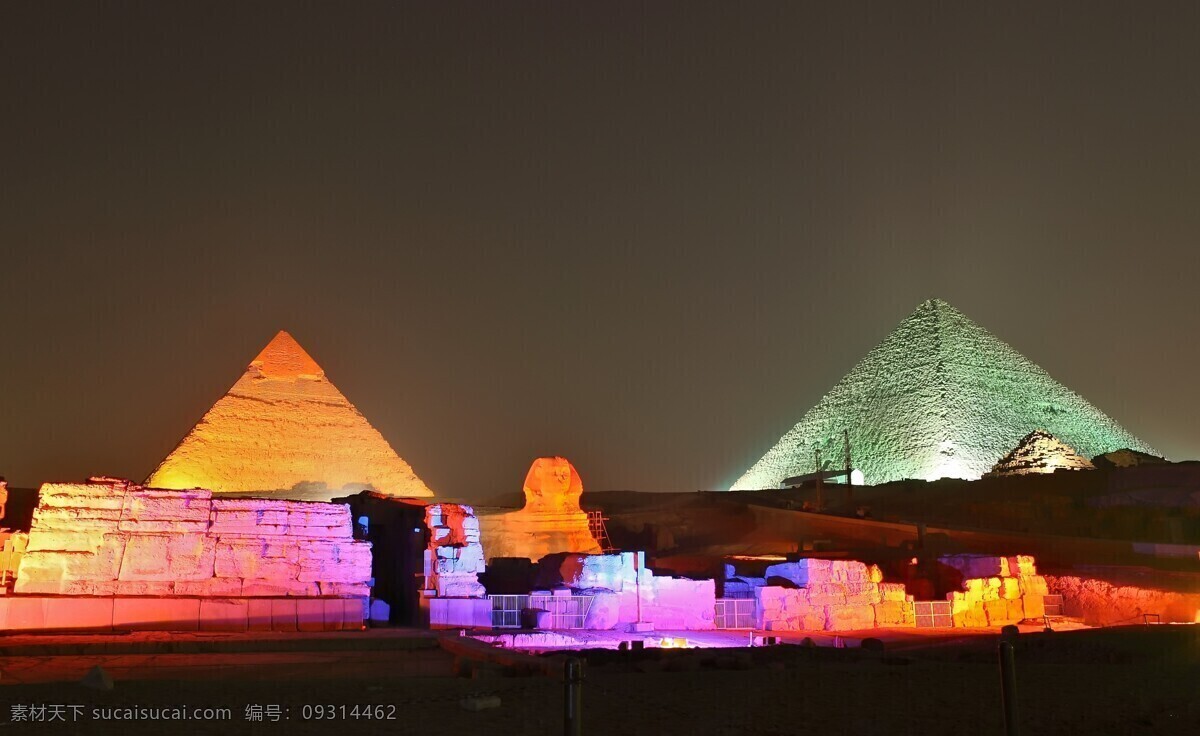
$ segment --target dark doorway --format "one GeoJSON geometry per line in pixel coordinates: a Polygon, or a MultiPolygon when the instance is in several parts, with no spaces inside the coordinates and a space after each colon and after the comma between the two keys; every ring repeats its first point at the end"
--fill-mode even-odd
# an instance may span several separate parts
{"type": "Polygon", "coordinates": [[[424,552],[428,544],[429,533],[425,523],[425,504],[417,499],[402,499],[367,491],[333,501],[349,504],[354,522],[356,536],[372,543],[372,572],[375,582],[372,591],[373,597],[384,601],[390,605],[389,623],[398,626],[421,626],[420,591],[423,584],[424,564],[424,552]],[[364,516],[366,520],[365,526],[359,523],[364,516]]]}

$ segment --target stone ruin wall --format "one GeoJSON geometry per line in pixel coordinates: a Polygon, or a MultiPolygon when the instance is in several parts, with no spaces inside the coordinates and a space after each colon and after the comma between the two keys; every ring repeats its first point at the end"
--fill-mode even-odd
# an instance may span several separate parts
{"type": "Polygon", "coordinates": [[[1149,614],[1149,620],[1165,623],[1200,623],[1200,593],[1169,591],[1130,585],[1120,585],[1097,579],[1082,578],[1075,576],[1046,576],[1045,580],[1050,592],[1062,595],[1065,615],[1082,619],[1085,624],[1096,626],[1106,626],[1118,624],[1141,624],[1149,614]]]}
{"type": "Polygon", "coordinates": [[[1005,557],[969,555],[957,555],[938,558],[940,563],[958,570],[962,575],[961,591],[952,591],[945,596],[951,603],[954,625],[964,627],[991,627],[1015,624],[1024,619],[1042,619],[1044,612],[1043,596],[1048,593],[1047,582],[1043,576],[1038,575],[1034,558],[1024,555],[1005,557]]]}
{"type": "Polygon", "coordinates": [[[857,561],[813,559],[800,560],[768,566],[764,583],[774,578],[784,578],[797,587],[786,587],[778,585],[751,585],[756,604],[756,628],[770,631],[819,630],[841,631],[879,627],[914,627],[916,622],[912,597],[907,595],[904,584],[884,583],[881,570],[876,566],[857,561]]]}
{"type": "Polygon", "coordinates": [[[18,567],[14,593],[91,596],[270,597],[367,597],[371,592],[371,543],[353,540],[349,507],[342,505],[259,499],[214,499],[208,490],[179,491],[145,488],[124,480],[95,479],[83,484],[49,483],[41,487],[26,550],[18,567]]]}
{"type": "Polygon", "coordinates": [[[477,576],[484,571],[484,553],[480,541],[479,521],[471,506],[447,503],[435,503],[427,506],[425,522],[430,534],[428,546],[424,553],[424,583],[422,595],[427,598],[484,598],[486,593],[477,576]]]}
{"type": "MultiPolygon", "coordinates": [[[[640,599],[641,621],[651,622],[659,629],[690,630],[710,630],[715,628],[715,584],[713,580],[695,580],[655,575],[645,567],[643,553],[626,552],[609,554],[566,554],[542,559],[542,565],[559,556],[560,562],[556,570],[544,570],[540,582],[545,589],[539,596],[553,596],[551,588],[568,589],[575,594],[592,596],[584,628],[600,630],[612,630],[638,621],[639,593],[640,599]]],[[[531,603],[540,594],[535,590],[531,603]]]]}

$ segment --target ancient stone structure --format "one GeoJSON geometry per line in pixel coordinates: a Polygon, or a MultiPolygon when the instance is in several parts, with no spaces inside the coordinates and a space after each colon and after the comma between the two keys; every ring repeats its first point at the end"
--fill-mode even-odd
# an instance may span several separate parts
{"type": "Polygon", "coordinates": [[[535,592],[531,599],[550,596],[553,589],[568,589],[574,594],[591,596],[584,628],[602,630],[625,629],[639,621],[646,622],[661,630],[706,630],[715,628],[715,584],[713,580],[699,580],[655,575],[645,567],[644,553],[625,552],[608,554],[555,554],[542,559],[540,583],[546,590],[540,596],[535,592]]]}
{"type": "Polygon", "coordinates": [[[1044,430],[1038,429],[1025,436],[1015,448],[998,462],[987,475],[988,477],[1042,473],[1051,473],[1061,470],[1094,470],[1095,466],[1086,458],[1078,454],[1075,450],[1044,430]]]}
{"type": "Polygon", "coordinates": [[[991,627],[1017,623],[1024,619],[1040,620],[1045,612],[1043,598],[1048,592],[1046,579],[1038,574],[1034,558],[1030,556],[1001,557],[976,555],[955,555],[938,558],[940,563],[953,568],[962,574],[961,591],[953,591],[946,596],[951,603],[954,626],[967,627],[991,627]]]}
{"type": "Polygon", "coordinates": [[[600,546],[590,531],[586,512],[581,509],[580,503],[583,487],[579,474],[567,459],[560,457],[544,457],[534,461],[526,477],[524,485],[525,507],[518,511],[481,517],[483,544],[488,560],[498,557],[519,557],[537,560],[548,554],[562,552],[601,553],[600,546]]]}
{"type": "Polygon", "coordinates": [[[279,332],[259,354],[225,396],[221,397],[145,482],[148,487],[180,489],[203,488],[216,492],[239,492],[309,500],[324,500],[368,489],[395,496],[429,497],[432,492],[326,376],[320,367],[287,332],[279,332]]]}
{"type": "Polygon", "coordinates": [[[848,431],[854,467],[861,470],[868,485],[903,479],[979,478],[1024,435],[1041,426],[1088,457],[1123,448],[1158,454],[1092,405],[1051,378],[1045,371],[941,300],[925,301],[877,346],[731,487],[731,491],[777,488],[783,479],[814,472],[814,448],[828,461],[823,470],[839,470],[844,446],[843,433],[848,431]]]}
{"type": "Polygon", "coordinates": [[[1063,596],[1064,614],[1079,618],[1087,625],[1096,626],[1150,622],[1200,623],[1200,592],[1181,592],[1136,585],[1115,583],[1103,580],[1073,576],[1046,576],[1046,585],[1050,592],[1063,596]]]}
{"type": "Polygon", "coordinates": [[[25,553],[18,565],[13,595],[0,596],[0,628],[178,629],[249,630],[328,630],[361,628],[371,577],[371,544],[353,540],[348,506],[269,499],[219,499],[203,488],[183,491],[147,488],[120,479],[98,478],[80,484],[50,483],[41,486],[25,553]]]}
{"type": "Polygon", "coordinates": [[[765,585],[752,587],[756,604],[756,628],[772,631],[793,630],[853,630],[877,627],[914,627],[916,622],[912,597],[907,595],[903,584],[885,583],[879,567],[850,560],[803,559],[767,567],[765,585]],[[787,581],[788,586],[772,584],[777,581],[787,581]]]}
{"type": "Polygon", "coordinates": [[[430,532],[428,547],[424,553],[424,582],[421,594],[431,627],[477,627],[490,628],[490,602],[486,597],[486,592],[478,577],[485,567],[483,549],[480,543],[479,521],[470,506],[448,503],[435,503],[427,506],[425,522],[430,532]]]}

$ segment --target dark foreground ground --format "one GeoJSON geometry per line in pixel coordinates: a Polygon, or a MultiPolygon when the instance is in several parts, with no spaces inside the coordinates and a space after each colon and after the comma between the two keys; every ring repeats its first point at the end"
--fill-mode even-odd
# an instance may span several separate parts
{"type": "MultiPolygon", "coordinates": [[[[413,637],[411,642],[315,651],[81,654],[66,647],[53,654],[9,647],[0,658],[0,734],[15,736],[46,733],[193,734],[562,734],[563,686],[555,677],[510,675],[494,667],[474,667],[439,648],[431,637],[413,637]],[[223,720],[150,721],[98,721],[94,709],[166,707],[228,708],[223,720]],[[98,662],[114,672],[116,685],[109,693],[87,689],[74,682],[14,683],[23,674],[61,672],[64,679],[98,662]],[[82,706],[82,710],[63,709],[67,723],[13,721],[23,706],[82,706]],[[499,707],[473,712],[460,706],[464,696],[498,695],[499,707]]],[[[888,652],[785,646],[740,650],[649,651],[644,653],[589,652],[584,697],[584,734],[904,734],[1003,735],[995,637],[974,637],[968,640],[905,647],[888,652]]],[[[1024,635],[1016,642],[1021,734],[1200,734],[1200,626],[1158,626],[1024,635]]]]}

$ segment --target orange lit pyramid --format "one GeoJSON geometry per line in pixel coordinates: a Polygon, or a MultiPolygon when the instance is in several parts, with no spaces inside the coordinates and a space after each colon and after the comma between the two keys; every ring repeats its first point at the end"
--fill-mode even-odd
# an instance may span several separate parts
{"type": "Polygon", "coordinates": [[[146,486],[175,489],[203,488],[218,492],[259,493],[291,498],[323,500],[368,489],[395,496],[425,497],[434,495],[380,434],[326,377],[324,371],[287,332],[280,331],[250,364],[245,373],[222,398],[218,400],[145,482],[146,486]]]}

